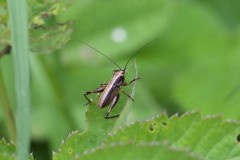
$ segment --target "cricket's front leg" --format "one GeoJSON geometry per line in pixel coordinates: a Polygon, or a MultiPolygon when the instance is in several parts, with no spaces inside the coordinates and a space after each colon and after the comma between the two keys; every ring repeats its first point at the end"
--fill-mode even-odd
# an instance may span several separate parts
{"type": "Polygon", "coordinates": [[[126,86],[133,83],[134,82],[140,79],[141,78],[135,78],[129,82],[126,82],[122,85],[125,86],[126,86]]]}
{"type": "Polygon", "coordinates": [[[84,96],[88,102],[83,106],[90,104],[91,102],[91,101],[87,96],[87,95],[95,93],[99,93],[103,92],[107,85],[108,84],[101,84],[101,87],[97,88],[96,90],[90,91],[85,92],[84,96]]]}

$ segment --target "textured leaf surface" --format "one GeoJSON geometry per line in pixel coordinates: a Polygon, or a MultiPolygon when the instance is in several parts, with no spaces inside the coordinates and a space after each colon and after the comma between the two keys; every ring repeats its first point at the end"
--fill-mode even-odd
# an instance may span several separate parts
{"type": "Polygon", "coordinates": [[[57,0],[49,1],[49,0],[42,2],[38,1],[31,1],[33,0],[29,1],[29,5],[33,6],[35,6],[29,9],[31,9],[30,13],[31,16],[29,24],[30,28],[29,29],[30,32],[31,48],[32,51],[38,53],[51,53],[57,49],[62,48],[64,44],[66,44],[70,38],[71,35],[73,30],[72,27],[72,23],[68,21],[60,22],[57,20],[57,16],[63,12],[72,4],[72,0],[61,1],[57,0]]]}
{"type": "Polygon", "coordinates": [[[205,118],[201,118],[200,112],[193,112],[191,113],[187,113],[179,117],[176,115],[168,119],[166,114],[162,114],[144,123],[135,123],[124,128],[118,131],[114,134],[108,137],[105,143],[106,144],[114,142],[142,141],[154,142],[159,141],[163,141],[167,140],[171,144],[177,147],[186,147],[190,149],[193,153],[201,155],[205,159],[211,159],[222,160],[234,158],[240,158],[240,146],[237,138],[240,133],[240,123],[232,121],[223,121],[221,116],[209,116],[205,118]]]}
{"type": "MultiPolygon", "coordinates": [[[[11,143],[7,143],[5,140],[1,140],[0,143],[0,159],[3,160],[16,160],[16,149],[15,145],[11,143]]],[[[33,158],[31,154],[29,157],[29,160],[33,160],[33,158]]]]}
{"type": "Polygon", "coordinates": [[[96,149],[90,151],[86,151],[83,155],[75,159],[88,160],[99,159],[110,160],[114,159],[115,160],[121,160],[125,159],[127,160],[131,159],[142,160],[155,160],[159,159],[164,160],[175,160],[173,159],[182,160],[192,160],[201,159],[189,154],[186,150],[178,149],[173,147],[169,147],[169,146],[165,144],[153,143],[144,143],[140,144],[114,144],[110,146],[106,147],[100,147],[96,149]]]}
{"type": "Polygon", "coordinates": [[[199,112],[193,112],[184,114],[180,117],[176,115],[168,118],[166,114],[164,113],[145,122],[137,122],[120,129],[113,133],[111,133],[103,142],[104,136],[96,134],[102,131],[99,127],[95,129],[95,135],[89,132],[82,133],[76,132],[69,136],[67,140],[63,145],[58,155],[53,157],[56,159],[69,159],[70,157],[78,159],[88,159],[95,158],[100,155],[101,159],[109,159],[114,157],[114,159],[127,158],[139,159],[139,158],[151,155],[154,157],[166,159],[174,159],[175,154],[186,159],[189,155],[194,155],[203,159],[219,160],[234,159],[240,159],[240,147],[239,143],[240,129],[240,123],[236,121],[223,121],[221,116],[213,115],[202,118],[199,112]],[[168,146],[161,144],[157,143],[168,142],[168,146]],[[188,151],[182,152],[184,148],[188,151]],[[170,153],[164,155],[161,153],[169,153],[170,153]],[[175,153],[176,150],[179,153],[175,153]]]}
{"type": "Polygon", "coordinates": [[[8,17],[7,6],[6,1],[0,1],[0,36],[1,34],[0,39],[0,56],[1,58],[4,54],[8,54],[10,52],[8,52],[9,50],[7,49],[9,44],[10,44],[10,30],[7,23],[8,17]]]}
{"type": "MultiPolygon", "coordinates": [[[[53,1],[47,0],[43,2],[33,0],[28,0],[29,8],[29,30],[30,34],[31,46],[30,45],[31,50],[37,53],[50,53],[62,47],[68,42],[73,31],[72,27],[72,23],[68,21],[63,21],[61,22],[57,21],[57,17],[63,12],[71,5],[73,1],[71,0],[64,1],[54,0],[53,1]]],[[[3,51],[6,46],[11,45],[10,40],[10,31],[8,21],[8,17],[6,1],[4,0],[0,2],[0,36],[1,34],[0,41],[0,54],[2,50],[3,51]]]]}
{"type": "Polygon", "coordinates": [[[0,159],[12,160],[16,158],[16,149],[14,145],[6,142],[5,140],[1,140],[0,143],[0,159]]]}

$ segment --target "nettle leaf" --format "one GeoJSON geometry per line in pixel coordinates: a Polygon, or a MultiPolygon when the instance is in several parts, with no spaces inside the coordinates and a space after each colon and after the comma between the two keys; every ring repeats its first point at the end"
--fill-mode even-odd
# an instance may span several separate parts
{"type": "Polygon", "coordinates": [[[100,157],[105,160],[110,160],[114,159],[117,160],[128,159],[147,160],[145,159],[151,160],[155,159],[168,160],[178,159],[179,160],[184,160],[189,159],[187,160],[192,160],[201,159],[197,157],[190,154],[189,153],[189,152],[185,150],[172,147],[170,147],[166,144],[156,143],[145,143],[137,144],[129,143],[125,144],[119,143],[121,144],[113,144],[109,146],[99,147],[90,151],[87,151],[82,155],[74,159],[88,160],[99,159],[99,156],[100,157]]]}
{"type": "Polygon", "coordinates": [[[30,34],[31,50],[37,53],[50,53],[57,49],[59,49],[63,47],[63,45],[67,43],[73,31],[72,26],[72,22],[58,22],[57,17],[59,15],[63,12],[71,5],[73,1],[71,0],[64,0],[66,1],[59,0],[39,2],[32,0],[28,3],[32,4],[31,3],[36,7],[30,8],[32,9],[31,14],[32,12],[32,15],[30,23],[30,34]]]}
{"type": "MultiPolygon", "coordinates": [[[[30,45],[32,51],[38,53],[50,53],[54,51],[63,47],[68,41],[73,31],[72,22],[68,21],[60,22],[58,20],[58,16],[66,10],[73,2],[73,0],[49,0],[43,1],[29,0],[28,2],[29,6],[29,31],[30,39],[31,47],[30,45]]],[[[10,35],[10,31],[8,21],[8,17],[7,6],[6,1],[0,1],[0,36],[1,34],[0,41],[0,57],[4,54],[9,53],[11,48],[10,35]]]]}
{"type": "MultiPolygon", "coordinates": [[[[240,122],[234,121],[223,121],[221,116],[215,115],[202,118],[199,112],[188,112],[180,117],[176,115],[168,118],[166,113],[161,114],[145,122],[136,122],[120,129],[115,132],[109,134],[109,135],[103,142],[104,136],[97,134],[104,131],[100,128],[95,128],[95,134],[87,131],[83,133],[75,132],[69,136],[61,148],[60,153],[54,155],[54,159],[67,159],[71,158],[80,159],[92,159],[97,156],[106,159],[112,158],[117,159],[132,158],[136,159],[147,158],[144,156],[149,156],[150,160],[153,157],[168,159],[174,159],[177,155],[186,159],[214,159],[218,160],[235,159],[240,159],[240,147],[239,143],[240,139],[240,122]]],[[[105,133],[110,132],[107,127],[105,133]]]]}
{"type": "Polygon", "coordinates": [[[8,17],[7,6],[6,1],[0,1],[0,36],[1,34],[0,39],[0,59],[3,55],[11,53],[10,52],[11,48],[9,45],[10,43],[10,30],[7,24],[8,17]]]}
{"type": "MultiPolygon", "coordinates": [[[[116,115],[120,113],[120,117],[118,118],[106,120],[104,118],[105,113],[106,113],[109,108],[110,107],[108,107],[101,109],[98,108],[95,100],[89,105],[86,114],[86,125],[87,127],[85,131],[83,132],[76,131],[71,133],[67,138],[66,142],[63,142],[59,150],[59,153],[54,153],[53,159],[56,160],[62,160],[71,159],[81,154],[86,150],[94,148],[101,145],[103,141],[107,136],[110,131],[114,128],[118,128],[124,124],[127,119],[128,110],[129,108],[129,104],[131,100],[122,94],[121,94],[118,102],[110,114],[111,116],[116,115]]],[[[129,75],[127,76],[134,77],[138,77],[136,69],[136,65],[136,64],[128,69],[129,75]],[[131,72],[133,66],[134,68],[135,72],[131,72]],[[133,76],[131,76],[131,74],[136,74],[133,76]]],[[[134,91],[134,87],[136,83],[133,83],[133,85],[130,85],[126,91],[133,97],[134,91]]]]}
{"type": "Polygon", "coordinates": [[[105,140],[104,144],[106,145],[119,142],[139,141],[156,142],[167,141],[173,146],[182,148],[183,147],[188,148],[192,153],[200,156],[204,159],[215,159],[220,160],[233,159],[240,158],[240,147],[239,143],[240,127],[240,122],[234,121],[223,121],[221,116],[214,115],[202,118],[199,112],[190,112],[192,113],[187,113],[179,117],[175,115],[168,119],[166,114],[164,113],[146,122],[142,123],[135,123],[125,127],[111,135],[105,140]]]}
{"type": "MultiPolygon", "coordinates": [[[[12,143],[7,143],[3,138],[0,142],[0,159],[3,160],[16,160],[16,146],[12,143]]],[[[31,155],[29,155],[29,160],[33,160],[33,156],[31,155]]]]}
{"type": "Polygon", "coordinates": [[[10,31],[7,25],[8,18],[8,14],[6,1],[0,1],[0,36],[1,34],[0,41],[0,45],[4,40],[5,38],[9,38],[10,34],[9,33],[10,31]]]}
{"type": "Polygon", "coordinates": [[[70,37],[73,31],[71,22],[65,22],[67,23],[57,24],[56,24],[48,26],[46,24],[46,28],[31,29],[30,35],[31,45],[31,49],[33,52],[40,53],[51,53],[57,49],[59,49],[63,47],[70,39],[70,37]]]}

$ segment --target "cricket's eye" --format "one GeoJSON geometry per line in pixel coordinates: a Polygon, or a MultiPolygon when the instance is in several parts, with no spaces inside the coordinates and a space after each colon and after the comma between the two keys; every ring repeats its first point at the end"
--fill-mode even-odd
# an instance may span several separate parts
{"type": "Polygon", "coordinates": [[[124,83],[124,78],[125,77],[121,76],[117,78],[115,82],[117,85],[120,85],[124,83]]]}

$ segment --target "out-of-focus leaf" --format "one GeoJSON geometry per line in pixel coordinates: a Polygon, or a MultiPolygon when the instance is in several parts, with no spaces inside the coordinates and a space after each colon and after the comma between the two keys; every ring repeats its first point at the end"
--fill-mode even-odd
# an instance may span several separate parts
{"type": "Polygon", "coordinates": [[[49,140],[49,142],[53,148],[57,148],[60,144],[62,137],[68,133],[70,129],[73,125],[71,120],[68,116],[71,107],[66,108],[64,99],[58,94],[61,94],[61,88],[57,88],[59,87],[58,81],[55,81],[55,75],[52,74],[52,68],[47,68],[38,56],[32,54],[31,58],[32,66],[31,64],[32,76],[32,104],[33,108],[32,109],[32,137],[36,140],[49,140]]]}
{"type": "Polygon", "coordinates": [[[31,33],[31,35],[30,39],[32,43],[31,45],[31,49],[33,52],[40,53],[51,53],[57,49],[59,49],[63,47],[69,40],[73,30],[72,27],[72,23],[68,22],[64,22],[66,23],[58,24],[54,24],[49,26],[45,26],[45,28],[32,29],[30,33],[31,33]]]}
{"type": "MultiPolygon", "coordinates": [[[[16,160],[17,156],[16,158],[16,149],[15,145],[11,143],[7,143],[3,138],[0,142],[0,159],[3,160],[16,160]]],[[[33,160],[33,156],[31,155],[30,154],[28,159],[30,160],[33,160]]]]}
{"type": "MultiPolygon", "coordinates": [[[[171,18],[171,14],[174,9],[174,5],[164,0],[158,1],[154,0],[148,1],[115,1],[105,1],[83,2],[79,1],[76,5],[72,7],[70,11],[63,15],[63,21],[70,15],[77,15],[75,22],[76,28],[75,33],[72,37],[71,45],[68,49],[72,50],[71,53],[65,52],[63,57],[66,64],[71,66],[73,65],[86,64],[87,61],[92,61],[91,57],[92,50],[86,50],[86,47],[79,42],[82,41],[91,45],[108,56],[114,59],[120,55],[132,55],[134,52],[153,39],[159,36],[165,28],[171,18]],[[124,38],[120,42],[114,35],[118,32],[121,38],[122,34],[124,38]],[[112,9],[113,6],[117,8],[112,9]]],[[[105,58],[100,56],[96,56],[103,60],[101,61],[108,62],[105,58]]]]}
{"type": "Polygon", "coordinates": [[[6,0],[2,0],[1,2],[0,0],[0,36],[1,34],[0,39],[0,45],[4,42],[9,42],[10,35],[10,31],[7,24],[8,20],[8,16],[7,7],[6,0]]]}
{"type": "Polygon", "coordinates": [[[238,69],[240,66],[240,58],[238,50],[239,50],[239,41],[237,36],[231,36],[232,33],[223,26],[222,22],[217,19],[215,15],[208,10],[193,4],[192,8],[182,6],[179,10],[175,20],[169,29],[167,37],[168,37],[169,48],[173,48],[172,53],[176,54],[180,52],[179,61],[180,63],[176,65],[176,67],[180,66],[181,68],[178,74],[174,77],[172,85],[172,97],[180,106],[186,110],[199,108],[205,113],[224,113],[225,116],[239,117],[240,108],[235,106],[240,105],[240,100],[234,96],[232,99],[228,99],[227,97],[231,90],[239,84],[240,77],[238,73],[238,69]],[[186,21],[192,19],[194,20],[185,25],[184,28],[181,27],[186,21]],[[182,32],[176,31],[182,28],[182,32]],[[196,30],[201,30],[201,32],[197,32],[196,30]]]}
{"type": "Polygon", "coordinates": [[[72,24],[69,20],[64,22],[60,22],[57,20],[57,16],[66,10],[73,2],[72,0],[63,0],[65,1],[59,0],[39,2],[32,0],[29,3],[34,6],[31,10],[31,14],[30,27],[30,32],[31,48],[33,52],[40,53],[51,53],[57,49],[59,49],[63,47],[63,45],[67,43],[70,38],[71,35],[73,30],[72,28],[72,24]]]}
{"type": "MultiPolygon", "coordinates": [[[[73,2],[73,0],[51,0],[43,1],[29,0],[28,2],[29,6],[29,25],[30,43],[31,43],[30,47],[33,52],[38,53],[51,53],[56,50],[61,48],[68,42],[73,31],[72,22],[68,21],[58,21],[56,17],[63,13],[73,2]]],[[[0,2],[0,52],[3,52],[6,46],[11,46],[10,39],[10,32],[8,24],[8,18],[6,0],[0,2]]]]}
{"type": "Polygon", "coordinates": [[[7,23],[8,19],[7,5],[5,0],[1,1],[0,2],[0,59],[3,55],[8,54],[9,54],[11,50],[10,39],[10,30],[7,23]]]}
{"type": "Polygon", "coordinates": [[[231,2],[223,0],[201,0],[198,2],[200,2],[209,7],[211,7],[211,10],[219,14],[222,20],[223,19],[226,23],[227,25],[234,29],[235,29],[239,26],[240,22],[240,17],[239,13],[240,3],[238,0],[232,0],[231,2]]]}
{"type": "MultiPolygon", "coordinates": [[[[134,101],[131,105],[128,117],[127,122],[130,123],[134,121],[142,121],[148,119],[148,118],[153,116],[157,113],[161,112],[161,107],[156,101],[153,97],[153,96],[148,89],[147,89],[145,84],[144,83],[144,78],[143,78],[141,79],[140,79],[137,85],[136,86],[136,91],[134,99],[134,101]]],[[[141,76],[139,77],[141,78],[141,76]]]]}

